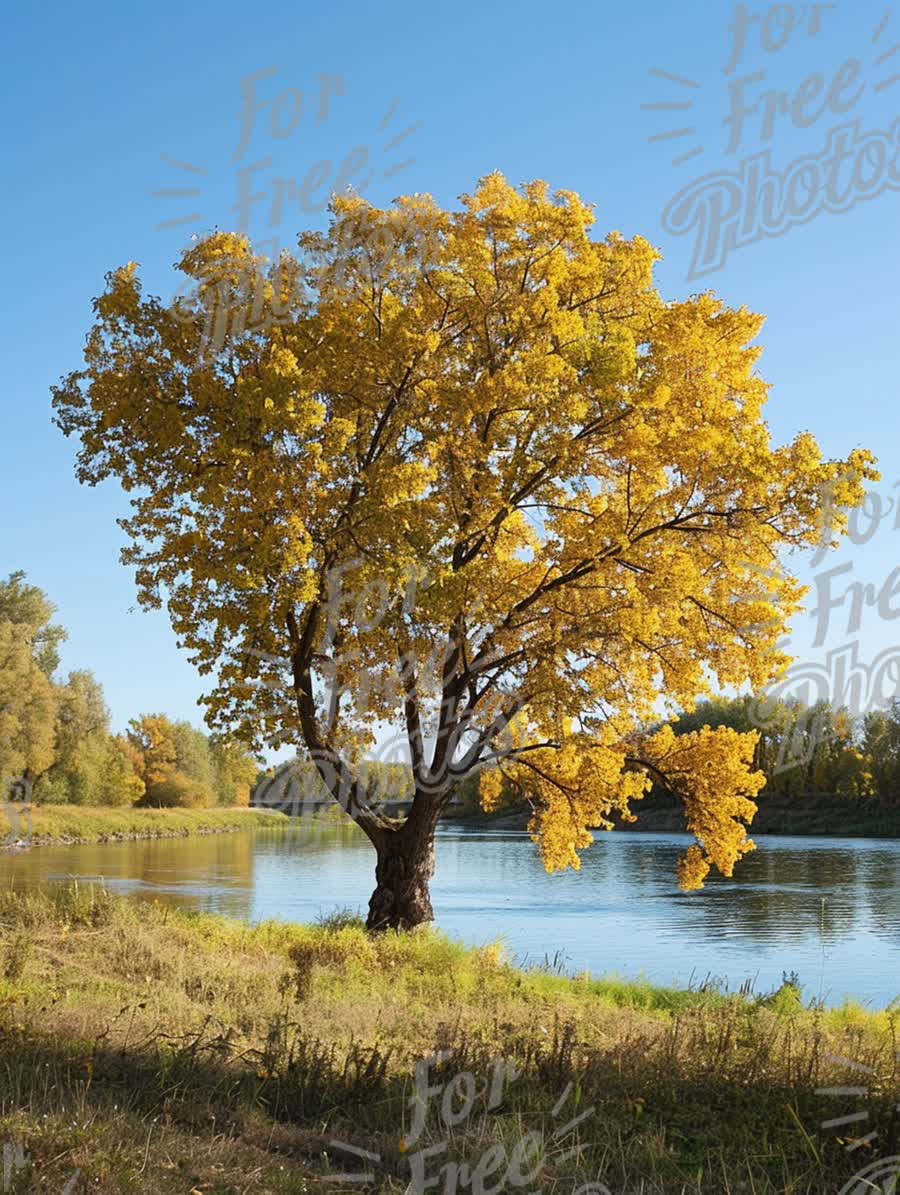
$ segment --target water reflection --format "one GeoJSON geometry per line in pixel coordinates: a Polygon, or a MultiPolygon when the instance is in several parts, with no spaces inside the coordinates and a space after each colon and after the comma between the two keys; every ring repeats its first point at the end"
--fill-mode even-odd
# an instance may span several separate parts
{"type": "MultiPolygon", "coordinates": [[[[760,990],[777,986],[784,972],[797,971],[808,995],[835,1002],[847,995],[881,1007],[900,994],[900,841],[760,837],[758,850],[740,864],[733,879],[711,878],[702,892],[682,895],[673,883],[675,862],[690,840],[674,834],[602,834],[584,859],[581,872],[547,876],[526,833],[447,830],[441,831],[432,896],[441,928],[475,944],[503,937],[517,957],[538,960],[561,952],[569,969],[647,977],[656,982],[683,984],[713,975],[737,987],[750,978],[760,990]]],[[[63,881],[72,877],[102,879],[111,890],[255,921],[271,917],[307,921],[338,906],[365,910],[372,886],[374,861],[368,842],[351,826],[297,830],[286,836],[264,832],[76,847],[43,847],[0,859],[0,881],[19,887],[63,881]]]]}

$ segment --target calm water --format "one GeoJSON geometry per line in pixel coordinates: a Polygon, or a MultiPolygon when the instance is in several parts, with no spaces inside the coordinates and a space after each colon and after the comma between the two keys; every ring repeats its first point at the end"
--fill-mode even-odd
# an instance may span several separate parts
{"type": "MultiPolygon", "coordinates": [[[[758,837],[759,849],[740,864],[734,880],[711,879],[701,893],[680,894],[674,882],[675,860],[691,839],[677,834],[603,834],[584,857],[581,872],[547,876],[527,835],[519,832],[447,829],[440,832],[432,893],[438,927],[472,944],[503,938],[519,961],[561,957],[564,967],[682,986],[711,976],[725,979],[732,988],[753,979],[756,990],[771,990],[790,970],[798,972],[806,995],[835,1003],[848,995],[880,1008],[900,994],[900,841],[758,837]]],[[[373,883],[373,854],[366,841],[352,828],[281,835],[263,832],[93,846],[43,847],[0,859],[0,882],[23,886],[66,881],[72,877],[102,879],[110,890],[253,921],[271,918],[306,921],[339,906],[365,910],[373,883]]]]}

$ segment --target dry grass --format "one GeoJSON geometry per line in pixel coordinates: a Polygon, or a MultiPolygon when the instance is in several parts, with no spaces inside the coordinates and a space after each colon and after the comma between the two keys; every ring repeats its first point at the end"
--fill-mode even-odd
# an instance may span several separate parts
{"type": "MultiPolygon", "coordinates": [[[[894,1013],[804,1009],[789,985],[767,998],[748,999],[711,990],[684,992],[511,968],[499,946],[469,950],[430,930],[371,938],[349,917],[314,927],[268,923],[258,927],[115,898],[96,888],[75,887],[34,895],[0,895],[0,1140],[21,1147],[33,1161],[11,1176],[23,1189],[61,1190],[78,1169],[73,1190],[255,1192],[407,1190],[417,1149],[447,1143],[426,1165],[430,1179],[451,1159],[495,1167],[484,1189],[515,1189],[517,1175],[503,1169],[528,1144],[532,1180],[521,1189],[568,1192],[589,1181],[604,1183],[614,1195],[755,1195],[832,1193],[870,1157],[899,1151],[895,1106],[900,1097],[894,1013]],[[441,1121],[441,1092],[432,1097],[424,1133],[411,1144],[415,1061],[436,1050],[446,1055],[429,1073],[435,1086],[470,1072],[481,1093],[453,1126],[441,1121]],[[872,1144],[850,1153],[821,1120],[862,1109],[869,1115],[861,1131],[880,1133],[872,1144]],[[490,1108],[489,1082],[500,1057],[519,1071],[490,1108]],[[828,1085],[867,1086],[863,1096],[823,1097],[815,1089],[828,1085]],[[369,1183],[329,1182],[329,1173],[371,1169],[369,1183]],[[365,1161],[330,1144],[335,1140],[380,1156],[365,1161]],[[840,1055],[868,1069],[854,1073],[828,1055],[840,1055]],[[560,1128],[592,1107],[595,1111],[565,1133],[560,1128]]],[[[451,1111],[460,1109],[468,1080],[456,1078],[451,1111]]],[[[455,1189],[445,1170],[433,1190],[455,1189]]]]}

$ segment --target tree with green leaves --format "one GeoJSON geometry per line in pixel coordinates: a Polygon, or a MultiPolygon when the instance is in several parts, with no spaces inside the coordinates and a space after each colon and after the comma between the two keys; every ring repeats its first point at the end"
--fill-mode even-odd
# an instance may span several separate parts
{"type": "Polygon", "coordinates": [[[54,726],[56,703],[51,677],[59,662],[59,645],[65,638],[65,631],[51,622],[55,609],[40,589],[26,584],[24,572],[17,571],[0,584],[0,787],[4,796],[12,780],[23,779],[31,783],[51,765],[54,754],[54,726]]]}
{"type": "Polygon", "coordinates": [[[51,622],[56,609],[40,588],[26,584],[26,574],[20,570],[12,573],[6,581],[0,581],[0,622],[6,621],[24,628],[29,641],[32,659],[49,679],[60,665],[59,647],[68,638],[65,629],[51,622]]]}

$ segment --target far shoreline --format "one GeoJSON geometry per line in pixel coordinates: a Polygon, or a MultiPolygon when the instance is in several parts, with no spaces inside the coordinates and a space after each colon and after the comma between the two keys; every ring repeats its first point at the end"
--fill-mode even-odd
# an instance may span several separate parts
{"type": "MultiPolygon", "coordinates": [[[[13,855],[34,846],[70,846],[106,844],[263,830],[295,830],[298,819],[281,809],[255,806],[200,809],[112,808],[92,806],[49,805],[32,807],[26,812],[7,811],[10,828],[4,847],[0,839],[0,854],[13,855]]],[[[875,800],[869,801],[818,795],[788,799],[781,797],[761,800],[759,811],[747,831],[752,837],[783,836],[787,837],[854,838],[890,841],[900,839],[900,809],[875,800]]],[[[617,818],[610,832],[689,834],[679,807],[663,799],[652,797],[634,807],[637,819],[633,824],[617,818]]],[[[456,809],[440,818],[441,828],[487,829],[525,832],[531,812],[526,809],[503,810],[489,815],[480,811],[456,809]]],[[[326,809],[315,815],[320,826],[332,824],[338,829],[345,821],[326,809]]]]}
{"type": "Polygon", "coordinates": [[[291,822],[281,811],[236,807],[189,809],[116,808],[68,805],[38,805],[29,807],[13,807],[7,815],[10,825],[3,854],[12,855],[36,846],[66,846],[111,844],[132,841],[175,838],[264,829],[287,829],[291,822]]]}
{"type": "MultiPolygon", "coordinates": [[[[876,799],[861,799],[819,794],[789,798],[781,796],[760,797],[758,813],[747,829],[750,836],[842,837],[893,840],[900,838],[900,806],[876,799]]],[[[624,822],[620,817],[614,820],[613,831],[632,833],[689,833],[681,807],[668,799],[652,796],[633,805],[636,822],[624,822]]],[[[479,811],[462,811],[443,817],[440,824],[525,831],[530,815],[529,810],[513,809],[489,815],[479,811]]]]}

